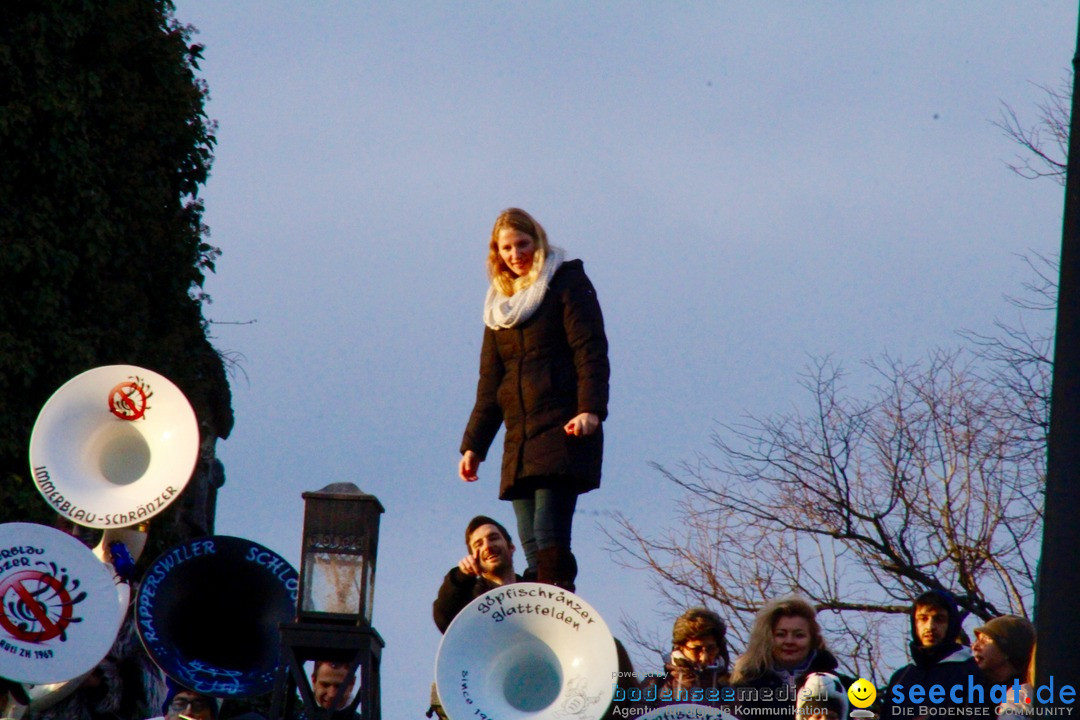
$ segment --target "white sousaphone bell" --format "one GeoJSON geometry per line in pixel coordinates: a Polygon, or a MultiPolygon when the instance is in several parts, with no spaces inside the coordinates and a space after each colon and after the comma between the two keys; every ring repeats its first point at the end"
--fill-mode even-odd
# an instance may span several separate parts
{"type": "Polygon", "coordinates": [[[442,639],[436,661],[436,682],[442,706],[452,720],[482,717],[519,720],[555,720],[568,717],[577,720],[595,720],[603,715],[611,702],[618,665],[614,638],[600,615],[579,596],[551,585],[532,583],[516,583],[492,590],[474,600],[455,617],[442,639]]]}
{"type": "Polygon", "coordinates": [[[194,470],[199,448],[199,433],[194,411],[180,390],[171,381],[152,371],[129,365],[96,367],[69,380],[46,402],[34,426],[30,444],[30,465],[36,487],[54,510],[77,524],[100,529],[130,526],[142,522],[163,510],[181,491],[194,470]]]}
{"type": "MultiPolygon", "coordinates": [[[[111,548],[120,541],[134,562],[147,542],[145,522],[160,512],[179,495],[192,476],[199,453],[199,433],[195,414],[185,396],[170,380],[155,372],[131,364],[97,367],[74,377],[58,389],[43,406],[32,431],[29,454],[31,471],[36,487],[55,512],[77,524],[106,531],[92,552],[71,539],[79,547],[56,551],[53,573],[46,564],[36,569],[37,575],[9,579],[0,600],[14,602],[8,606],[19,619],[0,624],[0,641],[20,641],[34,657],[64,657],[64,662],[35,662],[33,670],[13,669],[7,678],[26,684],[32,708],[40,711],[71,693],[84,675],[93,669],[108,651],[128,609],[131,587],[117,575],[111,548]],[[72,577],[63,570],[68,563],[84,565],[83,554],[103,569],[113,592],[104,612],[98,604],[84,602],[82,622],[94,627],[108,625],[112,631],[95,633],[96,642],[86,641],[75,625],[73,631],[53,638],[19,629],[26,622],[58,627],[58,621],[48,621],[47,600],[72,577]]],[[[30,539],[25,528],[41,528],[49,539],[60,531],[30,525],[11,529],[30,539]]],[[[35,550],[59,541],[24,545],[35,550]]]]}

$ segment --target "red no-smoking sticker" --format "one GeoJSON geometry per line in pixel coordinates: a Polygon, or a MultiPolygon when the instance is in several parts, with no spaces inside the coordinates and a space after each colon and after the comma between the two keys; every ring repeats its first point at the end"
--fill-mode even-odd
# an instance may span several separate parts
{"type": "Polygon", "coordinates": [[[114,641],[123,615],[111,569],[75,538],[53,528],[27,523],[0,524],[0,676],[28,684],[45,684],[69,680],[91,670],[106,654],[114,641]]]}
{"type": "Polygon", "coordinates": [[[73,596],[64,582],[53,575],[37,570],[24,570],[5,577],[0,584],[0,625],[16,640],[32,643],[44,642],[62,636],[72,620],[74,605],[86,598],[84,592],[73,596]]]}
{"type": "Polygon", "coordinates": [[[109,409],[116,416],[125,420],[136,420],[143,417],[148,407],[147,402],[152,394],[148,386],[142,379],[135,377],[134,379],[117,384],[109,393],[109,409]]]}

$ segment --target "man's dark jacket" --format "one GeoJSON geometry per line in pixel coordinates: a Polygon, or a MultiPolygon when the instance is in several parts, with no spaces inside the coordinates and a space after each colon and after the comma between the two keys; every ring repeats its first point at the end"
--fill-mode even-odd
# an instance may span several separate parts
{"type": "MultiPolygon", "coordinates": [[[[472,600],[490,590],[500,586],[483,577],[467,575],[455,566],[445,576],[436,599],[433,603],[433,615],[434,621],[440,632],[444,633],[458,613],[468,605],[472,600]]],[[[521,576],[515,576],[517,583],[522,581],[521,576]]]]}
{"type": "Polygon", "coordinates": [[[936,709],[953,708],[994,707],[988,696],[989,685],[975,663],[970,649],[960,643],[963,616],[950,594],[938,591],[930,591],[947,606],[949,621],[944,640],[938,644],[928,647],[922,646],[916,630],[914,614],[923,596],[916,600],[911,613],[911,637],[910,650],[913,662],[894,672],[885,690],[878,694],[879,716],[882,720],[905,717],[911,719],[920,717],[919,708],[923,706],[936,709]],[[945,692],[942,703],[935,703],[928,699],[928,694],[933,685],[940,685],[945,692]],[[919,685],[923,690],[923,701],[911,701],[910,694],[911,685],[919,685]],[[962,702],[954,702],[950,695],[955,685],[962,685],[962,702]],[[979,690],[975,691],[974,703],[967,702],[969,685],[981,689],[981,703],[979,690]],[[911,709],[909,714],[900,708],[911,709]],[[901,696],[904,702],[895,702],[901,696]]]}

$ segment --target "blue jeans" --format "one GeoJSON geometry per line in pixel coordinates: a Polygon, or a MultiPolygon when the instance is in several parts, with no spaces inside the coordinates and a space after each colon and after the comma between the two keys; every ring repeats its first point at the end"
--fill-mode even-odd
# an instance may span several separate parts
{"type": "Polygon", "coordinates": [[[538,553],[540,549],[556,546],[563,546],[569,550],[571,543],[572,520],[577,500],[577,491],[571,488],[558,487],[556,488],[537,488],[531,497],[514,499],[512,502],[517,520],[519,537],[529,570],[536,570],[538,553]]]}

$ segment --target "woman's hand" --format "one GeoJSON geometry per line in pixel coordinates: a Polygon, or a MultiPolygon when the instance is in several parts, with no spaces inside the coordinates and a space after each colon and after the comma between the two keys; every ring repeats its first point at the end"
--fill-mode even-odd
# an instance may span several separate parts
{"type": "Polygon", "coordinates": [[[566,434],[572,436],[583,436],[592,434],[600,425],[599,417],[595,414],[591,413],[581,413],[569,421],[564,427],[566,434]]]}
{"type": "Polygon", "coordinates": [[[469,450],[463,454],[459,464],[459,475],[465,482],[475,482],[478,478],[477,471],[481,461],[473,451],[469,450]]]}

